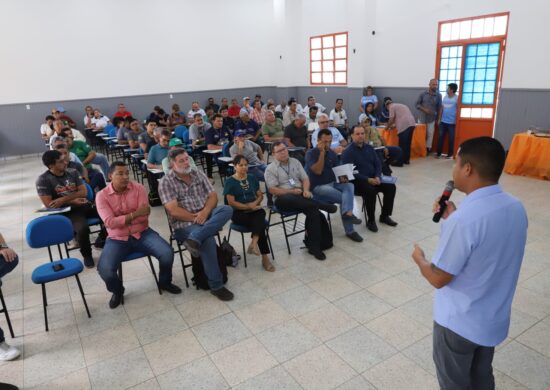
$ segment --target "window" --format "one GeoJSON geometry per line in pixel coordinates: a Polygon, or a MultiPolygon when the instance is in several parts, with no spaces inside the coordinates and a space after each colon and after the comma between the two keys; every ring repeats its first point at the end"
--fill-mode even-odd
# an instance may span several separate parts
{"type": "Polygon", "coordinates": [[[508,14],[500,15],[467,19],[467,20],[454,21],[440,24],[439,40],[443,42],[481,38],[505,36],[507,30],[508,14]]]}
{"type": "Polygon", "coordinates": [[[348,40],[348,32],[310,37],[310,83],[316,85],[347,85],[347,62],[348,40]]]}
{"type": "Polygon", "coordinates": [[[447,47],[441,47],[440,58],[439,87],[439,91],[443,97],[446,93],[447,85],[450,83],[455,83],[460,86],[462,59],[462,54],[463,46],[449,46],[447,47]]]}
{"type": "Polygon", "coordinates": [[[500,42],[486,44],[475,44],[466,46],[466,53],[462,99],[462,104],[492,105],[495,101],[495,96],[499,57],[500,51],[500,42]]]}

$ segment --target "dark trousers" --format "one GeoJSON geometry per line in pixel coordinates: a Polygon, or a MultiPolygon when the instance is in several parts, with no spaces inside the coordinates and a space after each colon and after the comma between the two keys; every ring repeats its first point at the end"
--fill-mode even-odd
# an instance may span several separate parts
{"type": "Polygon", "coordinates": [[[76,207],[72,206],[71,211],[63,214],[71,220],[75,234],[75,238],[80,248],[81,256],[91,256],[92,252],[90,241],[90,230],[88,225],[87,218],[100,218],[95,208],[88,204],[85,205],[76,207]]]}
{"type": "Polygon", "coordinates": [[[434,322],[433,339],[433,358],[435,363],[439,385],[442,390],[460,390],[464,389],[481,390],[488,390],[495,389],[495,384],[492,369],[492,363],[494,352],[494,347],[487,347],[476,344],[464,338],[450,330],[434,322]]]}
{"type": "MultiPolygon", "coordinates": [[[[9,262],[6,261],[4,257],[0,255],[0,279],[8,273],[10,272],[17,266],[18,262],[18,258],[16,257],[13,261],[9,262]]],[[[0,343],[4,342],[5,340],[4,334],[2,328],[0,328],[0,343]]],[[[1,282],[0,285],[1,287],[1,282]]]]}
{"type": "Polygon", "coordinates": [[[448,156],[453,156],[454,154],[453,147],[454,149],[455,128],[455,124],[449,124],[442,122],[439,125],[438,143],[437,148],[437,155],[440,156],[442,152],[444,139],[446,134],[448,134],[448,156]]]}
{"type": "Polygon", "coordinates": [[[233,209],[232,221],[236,224],[245,226],[251,230],[252,234],[259,236],[258,245],[261,254],[270,254],[269,246],[267,241],[266,232],[266,226],[265,222],[266,214],[264,209],[260,209],[253,212],[245,212],[241,210],[233,209]]]}
{"type": "Polygon", "coordinates": [[[398,134],[399,142],[399,146],[402,151],[402,163],[409,164],[410,162],[411,147],[413,134],[415,126],[411,126],[404,131],[398,134]]]}
{"type": "Polygon", "coordinates": [[[320,203],[311,199],[307,199],[300,195],[286,194],[287,195],[278,196],[275,201],[275,205],[280,211],[289,212],[300,212],[305,214],[306,218],[305,225],[310,250],[311,249],[320,249],[321,237],[320,212],[319,214],[320,203]]]}
{"type": "Polygon", "coordinates": [[[378,193],[383,193],[382,211],[380,216],[391,216],[393,211],[394,201],[396,190],[395,184],[385,183],[375,186],[369,184],[367,180],[360,179],[356,179],[351,182],[354,184],[355,191],[355,195],[363,197],[365,201],[368,221],[375,221],[375,212],[377,196],[378,193]]]}
{"type": "Polygon", "coordinates": [[[212,154],[205,153],[204,156],[206,161],[206,165],[207,177],[212,179],[213,171],[214,158],[212,154]]]}

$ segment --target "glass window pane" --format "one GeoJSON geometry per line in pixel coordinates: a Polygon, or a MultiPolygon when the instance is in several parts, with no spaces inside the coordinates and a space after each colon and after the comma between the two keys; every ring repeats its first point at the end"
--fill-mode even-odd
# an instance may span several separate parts
{"type": "Polygon", "coordinates": [[[335,40],[335,45],[338,46],[343,46],[347,45],[347,35],[345,34],[339,34],[341,35],[336,35],[335,40]]]}
{"type": "Polygon", "coordinates": [[[470,70],[465,70],[464,75],[464,80],[473,80],[474,78],[474,70],[472,69],[468,69],[470,70]]]}
{"type": "Polygon", "coordinates": [[[496,82],[494,81],[486,81],[485,84],[484,88],[484,92],[489,93],[494,93],[496,85],[496,82]]]}
{"type": "Polygon", "coordinates": [[[449,57],[457,57],[458,55],[458,49],[457,51],[458,47],[457,46],[453,46],[452,48],[451,46],[449,53],[449,57]]]}
{"type": "Polygon", "coordinates": [[[472,104],[472,93],[463,93],[462,96],[462,103],[465,104],[472,104]]]}
{"type": "Polygon", "coordinates": [[[460,116],[464,118],[469,118],[471,115],[471,108],[461,108],[460,116]]]}
{"type": "Polygon", "coordinates": [[[480,118],[481,116],[481,108],[472,108],[471,111],[471,118],[480,118]]]}
{"type": "Polygon", "coordinates": [[[508,17],[506,16],[495,17],[494,28],[494,35],[504,35],[506,32],[507,21],[508,17]]]}
{"type": "Polygon", "coordinates": [[[484,90],[484,86],[485,82],[483,81],[475,81],[474,84],[473,92],[483,92],[484,90]]]}
{"type": "Polygon", "coordinates": [[[334,71],[334,66],[333,61],[323,61],[323,71],[326,72],[330,72],[334,71]]]}
{"type": "Polygon", "coordinates": [[[450,58],[449,60],[449,64],[448,68],[451,69],[456,69],[457,67],[457,58],[450,58]]]}
{"type": "Polygon", "coordinates": [[[332,48],[334,45],[334,41],[333,36],[327,36],[322,38],[323,40],[323,48],[332,48]]]}
{"type": "Polygon", "coordinates": [[[496,68],[498,65],[498,56],[488,56],[487,65],[488,68],[496,68]]]}
{"type": "Polygon", "coordinates": [[[441,50],[441,58],[447,58],[449,57],[450,49],[449,47],[443,47],[441,50]]]}
{"type": "Polygon", "coordinates": [[[334,50],[332,49],[323,49],[323,60],[332,60],[334,57],[334,50]]]}
{"type": "Polygon", "coordinates": [[[463,47],[462,46],[458,46],[458,53],[457,57],[462,57],[462,51],[463,47]]]}
{"type": "Polygon", "coordinates": [[[448,75],[448,71],[446,70],[441,70],[440,73],[440,80],[447,80],[448,78],[447,73],[448,75]]]}
{"type": "Polygon", "coordinates": [[[488,55],[489,44],[480,44],[479,46],[478,44],[477,55],[478,56],[483,56],[488,55]]]}
{"type": "Polygon", "coordinates": [[[487,65],[487,57],[485,56],[480,56],[482,57],[477,57],[476,66],[478,68],[485,68],[487,65]]]}
{"type": "Polygon", "coordinates": [[[491,108],[482,108],[481,113],[481,117],[484,118],[492,118],[493,114],[493,109],[491,108]]]}
{"type": "Polygon", "coordinates": [[[460,39],[470,39],[472,21],[470,20],[465,20],[467,21],[462,21],[460,24],[460,39]]]}
{"type": "Polygon", "coordinates": [[[471,38],[479,38],[483,36],[484,23],[484,19],[477,19],[473,21],[472,25],[472,29],[471,38]]]}
{"type": "Polygon", "coordinates": [[[346,73],[344,72],[336,72],[335,75],[335,83],[339,83],[344,84],[347,82],[346,77],[346,73]]]}
{"type": "Polygon", "coordinates": [[[485,80],[486,71],[483,67],[483,69],[476,69],[475,72],[475,79],[476,81],[485,80]]]}
{"type": "Polygon", "coordinates": [[[481,93],[474,93],[472,99],[472,104],[482,104],[483,98],[483,94],[481,93]]]}
{"type": "Polygon", "coordinates": [[[473,92],[473,82],[469,81],[465,81],[463,85],[463,92],[469,92],[467,93],[473,92]]]}
{"type": "Polygon", "coordinates": [[[448,79],[451,80],[455,80],[456,76],[456,70],[452,69],[454,70],[449,70],[448,73],[448,79]]]}
{"type": "Polygon", "coordinates": [[[446,59],[441,59],[440,69],[448,69],[449,67],[449,60],[445,58],[446,59]]]}
{"type": "Polygon", "coordinates": [[[488,80],[495,81],[496,79],[497,74],[497,70],[494,68],[488,68],[486,74],[486,79],[488,80]]]}
{"type": "Polygon", "coordinates": [[[311,53],[311,60],[313,61],[317,61],[321,60],[321,50],[312,50],[311,53]]]}
{"type": "Polygon", "coordinates": [[[451,25],[450,23],[446,23],[441,25],[440,37],[440,41],[449,41],[451,36],[451,25]]]}
{"type": "Polygon", "coordinates": [[[321,70],[321,62],[319,61],[315,61],[311,63],[311,71],[314,72],[320,72],[321,70]]]}
{"type": "Polygon", "coordinates": [[[500,43],[491,43],[493,44],[489,44],[489,48],[488,53],[490,55],[499,55],[500,43]]]}
{"type": "Polygon", "coordinates": [[[494,17],[489,17],[491,18],[486,18],[484,22],[484,26],[483,37],[488,37],[493,36],[494,22],[494,17]]]}
{"type": "Polygon", "coordinates": [[[346,71],[347,69],[347,67],[346,60],[339,60],[335,61],[335,70],[340,71],[346,71]]]}
{"type": "Polygon", "coordinates": [[[323,75],[323,83],[331,84],[334,83],[334,76],[333,72],[325,72],[321,75],[323,75]]]}
{"type": "Polygon", "coordinates": [[[469,45],[467,48],[467,57],[476,56],[477,54],[477,45],[469,45]]]}
{"type": "Polygon", "coordinates": [[[459,39],[460,35],[460,22],[454,22],[453,24],[452,22],[451,39],[451,40],[455,40],[459,39]]]}
{"type": "Polygon", "coordinates": [[[492,93],[484,93],[483,96],[483,104],[493,104],[494,98],[494,94],[492,93]]]}
{"type": "Polygon", "coordinates": [[[321,78],[321,73],[312,73],[311,80],[312,78],[312,83],[321,83],[322,79],[321,78]]]}
{"type": "Polygon", "coordinates": [[[467,57],[466,59],[465,68],[468,69],[472,68],[471,69],[475,68],[476,59],[475,55],[474,57],[467,57]]]}
{"type": "Polygon", "coordinates": [[[345,47],[340,47],[335,49],[335,58],[344,58],[344,60],[347,56],[347,48],[345,47]]]}
{"type": "Polygon", "coordinates": [[[321,38],[312,38],[311,41],[311,48],[314,49],[320,49],[321,47],[321,38]]]}

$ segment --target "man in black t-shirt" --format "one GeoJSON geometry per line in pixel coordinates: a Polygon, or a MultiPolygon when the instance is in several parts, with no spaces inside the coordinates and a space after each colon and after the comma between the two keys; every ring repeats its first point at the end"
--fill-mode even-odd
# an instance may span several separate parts
{"type": "Polygon", "coordinates": [[[305,154],[306,150],[310,149],[310,140],[308,136],[307,126],[305,126],[306,120],[306,116],[302,114],[298,114],[296,118],[285,128],[284,133],[284,140],[288,147],[303,147],[307,149],[303,151],[297,152],[289,152],[291,156],[299,160],[303,166],[305,163],[305,154]]]}
{"type": "Polygon", "coordinates": [[[71,219],[76,235],[76,239],[79,245],[86,267],[92,268],[94,264],[89,236],[90,232],[88,225],[87,218],[98,218],[98,214],[86,197],[87,190],[81,176],[76,170],[67,168],[67,161],[58,150],[51,150],[44,153],[42,157],[43,164],[49,169],[39,176],[36,182],[37,193],[45,207],[52,208],[58,208],[70,206],[71,210],[62,214],[71,219]]]}

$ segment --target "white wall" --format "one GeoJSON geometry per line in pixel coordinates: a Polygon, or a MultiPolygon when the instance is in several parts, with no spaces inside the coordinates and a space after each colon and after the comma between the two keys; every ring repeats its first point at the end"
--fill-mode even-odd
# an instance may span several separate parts
{"type": "Polygon", "coordinates": [[[275,33],[272,0],[204,0],[196,1],[184,0],[95,0],[91,2],[72,0],[1,0],[0,8],[0,104],[91,98],[273,85],[275,62],[280,56],[270,48],[275,33]]]}

